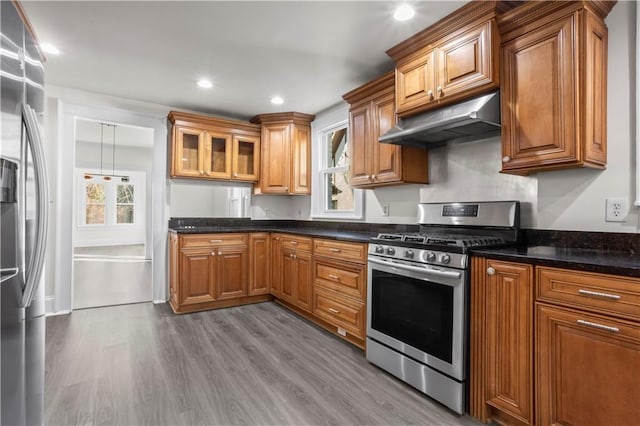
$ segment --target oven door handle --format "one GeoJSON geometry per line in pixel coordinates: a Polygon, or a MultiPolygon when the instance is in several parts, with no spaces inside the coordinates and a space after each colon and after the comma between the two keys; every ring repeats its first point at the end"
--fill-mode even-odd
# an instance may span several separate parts
{"type": "Polygon", "coordinates": [[[446,278],[460,278],[461,274],[460,272],[444,271],[427,267],[416,267],[404,264],[400,264],[383,260],[376,259],[372,258],[368,258],[369,262],[386,266],[399,269],[429,274],[435,276],[446,278]]]}

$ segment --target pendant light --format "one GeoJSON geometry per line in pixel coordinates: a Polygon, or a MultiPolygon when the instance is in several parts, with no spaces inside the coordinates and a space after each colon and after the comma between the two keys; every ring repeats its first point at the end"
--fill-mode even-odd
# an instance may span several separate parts
{"type": "Polygon", "coordinates": [[[115,162],[116,140],[116,125],[107,123],[99,123],[101,127],[100,158],[100,173],[84,173],[84,180],[93,180],[94,177],[102,177],[102,180],[108,182],[115,178],[119,178],[123,182],[129,182],[130,178],[126,175],[115,175],[115,162]],[[104,126],[113,127],[112,150],[112,174],[105,174],[103,171],[103,160],[104,138],[104,126]]]}

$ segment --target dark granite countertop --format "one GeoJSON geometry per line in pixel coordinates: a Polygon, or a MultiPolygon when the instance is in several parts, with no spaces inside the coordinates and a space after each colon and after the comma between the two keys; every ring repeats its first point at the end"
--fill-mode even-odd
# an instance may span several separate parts
{"type": "Polygon", "coordinates": [[[488,258],[519,262],[593,272],[605,273],[625,276],[640,277],[640,253],[633,251],[575,248],[538,245],[485,249],[474,249],[471,254],[488,258]]]}
{"type": "Polygon", "coordinates": [[[179,227],[169,229],[169,232],[181,234],[223,233],[232,232],[242,233],[253,232],[273,232],[295,234],[308,236],[346,241],[366,243],[372,238],[377,236],[377,232],[343,230],[323,229],[311,226],[309,227],[297,227],[293,228],[272,226],[197,226],[193,228],[179,227]]]}

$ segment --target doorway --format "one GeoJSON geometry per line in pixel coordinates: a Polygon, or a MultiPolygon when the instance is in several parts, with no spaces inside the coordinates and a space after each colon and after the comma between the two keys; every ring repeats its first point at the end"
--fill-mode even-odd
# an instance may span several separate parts
{"type": "Polygon", "coordinates": [[[75,118],[75,141],[73,223],[73,309],[80,309],[132,303],[148,302],[153,300],[152,276],[151,177],[153,165],[153,151],[154,129],[83,118],[75,118]]]}

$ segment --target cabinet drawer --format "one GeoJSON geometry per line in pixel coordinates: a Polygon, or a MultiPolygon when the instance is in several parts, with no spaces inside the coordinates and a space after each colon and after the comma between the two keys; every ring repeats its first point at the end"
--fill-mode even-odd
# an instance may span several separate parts
{"type": "Polygon", "coordinates": [[[577,308],[591,310],[605,314],[618,316],[628,319],[640,320],[640,279],[610,275],[543,267],[538,267],[537,272],[537,285],[536,296],[537,300],[559,304],[577,308]]]}
{"type": "Polygon", "coordinates": [[[313,309],[313,313],[318,317],[329,323],[345,330],[358,338],[364,338],[365,304],[345,297],[336,292],[316,287],[314,288],[313,309]]]}
{"type": "Polygon", "coordinates": [[[307,237],[296,236],[287,234],[282,234],[282,247],[290,249],[302,250],[312,252],[312,239],[307,237]]]}
{"type": "Polygon", "coordinates": [[[314,285],[321,286],[364,301],[366,292],[366,274],[364,265],[345,262],[333,261],[327,259],[314,257],[314,285]]]}
{"type": "Polygon", "coordinates": [[[367,252],[366,244],[357,243],[343,242],[332,240],[314,239],[314,254],[326,256],[363,263],[365,264],[367,252]]]}
{"type": "Polygon", "coordinates": [[[237,233],[225,233],[223,234],[208,234],[186,235],[181,235],[181,247],[185,248],[192,247],[201,247],[223,245],[245,245],[247,242],[247,234],[237,233]]]}

